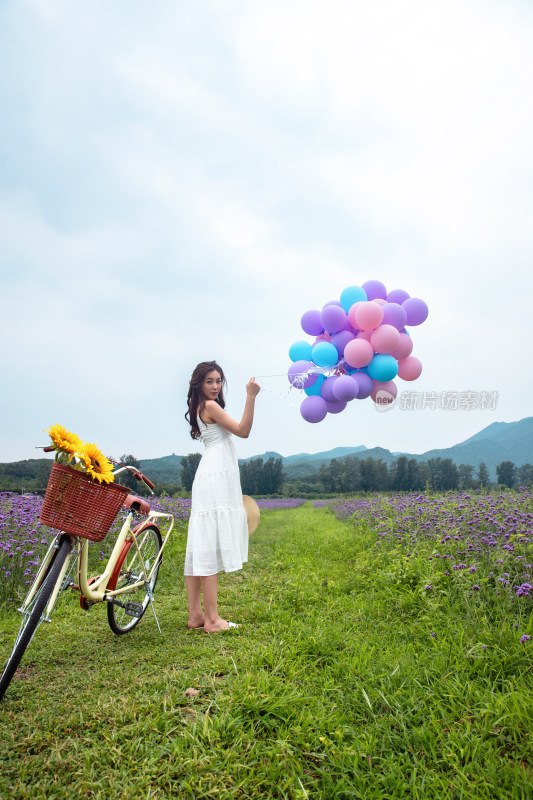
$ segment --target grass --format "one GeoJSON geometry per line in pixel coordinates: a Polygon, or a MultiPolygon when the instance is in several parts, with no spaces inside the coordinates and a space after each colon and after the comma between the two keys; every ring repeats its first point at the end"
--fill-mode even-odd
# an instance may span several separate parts
{"type": "MultiPolygon", "coordinates": [[[[525,800],[532,797],[532,646],[521,644],[512,620],[486,612],[481,606],[438,602],[404,583],[390,581],[390,562],[373,548],[377,535],[365,524],[353,529],[324,510],[307,504],[297,509],[262,512],[262,523],[251,539],[251,559],[242,572],[221,577],[220,612],[243,626],[226,634],[210,635],[186,629],[186,601],[182,575],[185,535],[177,537],[161,571],[157,609],[164,635],[160,637],[150,611],[133,633],[117,638],[109,630],[102,605],[85,614],[69,596],[52,623],[39,631],[1,705],[0,796],[14,798],[221,798],[338,798],[447,800],[451,798],[525,800]]],[[[6,658],[19,620],[5,612],[0,624],[0,658],[6,658]]]]}

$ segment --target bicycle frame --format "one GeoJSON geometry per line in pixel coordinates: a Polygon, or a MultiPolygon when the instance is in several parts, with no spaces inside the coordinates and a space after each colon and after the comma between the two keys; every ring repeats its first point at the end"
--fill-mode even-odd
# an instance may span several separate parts
{"type": "MultiPolygon", "coordinates": [[[[61,590],[66,588],[63,584],[66,576],[72,568],[73,559],[77,556],[78,562],[79,589],[84,597],[91,603],[100,602],[119,595],[129,593],[149,582],[156,568],[160,565],[162,554],[174,525],[173,514],[151,511],[138,533],[142,538],[142,530],[160,518],[170,518],[171,524],[163,541],[158,557],[147,574],[142,558],[138,558],[143,572],[143,579],[120,589],[107,590],[107,586],[129,535],[131,535],[131,546],[135,546],[140,557],[138,537],[133,534],[131,528],[134,512],[130,509],[123,524],[104,571],[97,579],[89,585],[87,569],[89,540],[71,536],[74,545],[62,569],[53,591],[43,613],[43,621],[50,622],[50,618],[61,590]]],[[[22,605],[18,610],[21,614],[25,614],[44,578],[52,558],[54,549],[57,549],[60,538],[69,534],[60,533],[52,542],[41,564],[34,581],[22,605]]]]}
{"type": "MultiPolygon", "coordinates": [[[[150,580],[154,572],[161,562],[161,556],[165,547],[174,524],[174,518],[172,514],[151,511],[139,533],[142,537],[142,530],[152,522],[160,518],[171,518],[171,524],[165,536],[158,558],[147,573],[141,558],[139,559],[143,572],[143,579],[120,589],[107,590],[107,586],[131,529],[131,523],[135,512],[129,510],[103,574],[96,580],[89,585],[87,572],[88,552],[88,541],[84,540],[82,544],[78,543],[79,553],[78,563],[79,567],[79,587],[84,597],[91,602],[97,602],[123,594],[132,592],[150,580]]],[[[139,543],[136,536],[132,536],[132,542],[140,556],[139,543]]]]}

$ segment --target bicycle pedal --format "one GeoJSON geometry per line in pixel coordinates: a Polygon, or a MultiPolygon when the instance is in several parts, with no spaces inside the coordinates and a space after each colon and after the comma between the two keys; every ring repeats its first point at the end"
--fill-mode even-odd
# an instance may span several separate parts
{"type": "Polygon", "coordinates": [[[127,602],[124,607],[125,613],[130,616],[137,618],[141,618],[143,614],[143,607],[141,604],[133,602],[127,602]]]}

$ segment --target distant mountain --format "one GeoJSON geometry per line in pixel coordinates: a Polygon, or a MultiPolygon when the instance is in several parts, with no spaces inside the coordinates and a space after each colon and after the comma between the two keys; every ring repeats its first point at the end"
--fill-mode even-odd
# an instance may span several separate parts
{"type": "Polygon", "coordinates": [[[477,467],[482,460],[486,464],[492,479],[496,480],[496,466],[506,460],[513,462],[517,467],[528,463],[533,464],[533,416],[519,421],[508,423],[499,422],[491,424],[481,431],[463,442],[450,448],[431,450],[419,456],[413,456],[418,461],[426,461],[432,458],[451,458],[455,464],[472,464],[477,467]]]}
{"type": "Polygon", "coordinates": [[[180,467],[183,456],[178,456],[173,454],[171,455],[154,459],[141,459],[141,469],[154,483],[166,485],[180,485],[180,467]]]}
{"type": "MultiPolygon", "coordinates": [[[[265,461],[272,457],[282,459],[285,474],[289,479],[316,474],[322,464],[328,464],[333,458],[351,457],[381,459],[389,465],[402,454],[419,462],[434,458],[449,458],[456,464],[472,464],[476,469],[481,462],[485,462],[492,480],[496,480],[496,466],[507,459],[517,466],[533,462],[533,416],[515,422],[495,422],[464,441],[450,448],[434,449],[421,454],[393,452],[380,447],[368,448],[362,445],[353,447],[339,447],[313,454],[303,453],[284,457],[273,450],[241,461],[246,461],[260,457],[265,461]]],[[[31,459],[23,461],[0,464],[0,488],[20,490],[21,485],[30,490],[45,488],[53,459],[31,459]]],[[[164,457],[153,459],[141,459],[142,470],[157,484],[168,486],[180,485],[180,466],[183,456],[172,454],[164,457]]]]}
{"type": "Polygon", "coordinates": [[[512,423],[497,422],[493,423],[457,446],[461,447],[468,444],[489,439],[495,442],[499,442],[507,446],[515,446],[520,444],[524,437],[533,436],[533,417],[529,417],[512,423]]]}
{"type": "MultiPolygon", "coordinates": [[[[463,442],[448,448],[430,450],[422,454],[413,455],[406,452],[394,452],[381,448],[364,449],[364,454],[356,453],[360,458],[380,458],[389,465],[402,454],[419,462],[423,462],[433,458],[449,458],[456,464],[470,464],[477,468],[482,461],[486,464],[492,480],[496,480],[496,466],[507,459],[517,466],[533,462],[533,416],[515,422],[507,423],[501,422],[493,423],[463,442]]],[[[306,457],[302,455],[297,463],[285,463],[289,460],[284,458],[284,470],[287,477],[300,477],[313,474],[319,469],[321,463],[340,457],[335,453],[339,450],[355,450],[348,448],[336,448],[335,450],[306,457]]]]}
{"type": "Polygon", "coordinates": [[[269,457],[281,458],[283,463],[284,473],[289,477],[298,477],[305,475],[313,474],[319,469],[322,464],[327,464],[332,458],[341,458],[347,456],[361,453],[368,450],[364,445],[354,447],[338,447],[328,451],[321,452],[314,454],[302,453],[285,457],[276,452],[269,451],[259,456],[253,456],[249,458],[239,460],[242,462],[250,461],[254,458],[262,458],[265,462],[269,457]]]}

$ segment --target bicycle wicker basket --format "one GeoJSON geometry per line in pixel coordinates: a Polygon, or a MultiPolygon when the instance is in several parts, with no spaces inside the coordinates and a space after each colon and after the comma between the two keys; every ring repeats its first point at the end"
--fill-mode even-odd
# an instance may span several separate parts
{"type": "Polygon", "coordinates": [[[129,489],[119,484],[98,484],[85,474],[70,467],[54,463],[49,480],[40,516],[41,523],[58,530],[97,542],[104,540],[126,496],[130,493],[129,489]]]}

